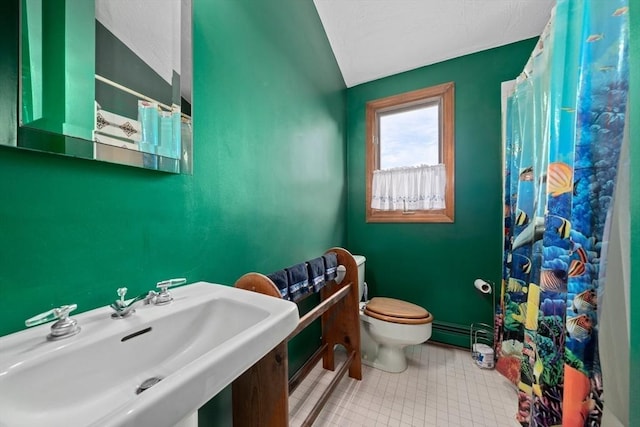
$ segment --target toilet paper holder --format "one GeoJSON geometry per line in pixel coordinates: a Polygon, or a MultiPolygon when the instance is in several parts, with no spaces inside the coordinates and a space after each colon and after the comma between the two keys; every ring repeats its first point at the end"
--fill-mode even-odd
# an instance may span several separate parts
{"type": "Polygon", "coordinates": [[[493,327],[485,323],[473,323],[470,327],[470,349],[472,358],[480,368],[489,369],[495,368],[494,367],[495,360],[493,346],[493,327]]]}
{"type": "Polygon", "coordinates": [[[492,283],[483,279],[478,278],[474,280],[474,287],[484,294],[488,294],[493,292],[493,288],[492,283]]]}
{"type": "MultiPolygon", "coordinates": [[[[493,369],[495,361],[493,346],[494,327],[485,323],[477,322],[470,325],[470,349],[473,359],[479,367],[486,369],[493,369]]],[[[474,287],[483,294],[492,294],[492,315],[495,308],[495,299],[496,297],[494,289],[495,286],[493,282],[479,278],[474,280],[474,287]]]]}

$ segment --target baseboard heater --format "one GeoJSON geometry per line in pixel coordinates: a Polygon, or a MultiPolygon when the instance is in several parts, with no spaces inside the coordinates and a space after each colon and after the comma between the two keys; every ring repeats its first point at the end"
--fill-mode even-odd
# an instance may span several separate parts
{"type": "Polygon", "coordinates": [[[470,325],[462,325],[453,323],[434,320],[432,324],[432,335],[431,340],[434,341],[465,348],[469,348],[470,338],[470,325]]]}

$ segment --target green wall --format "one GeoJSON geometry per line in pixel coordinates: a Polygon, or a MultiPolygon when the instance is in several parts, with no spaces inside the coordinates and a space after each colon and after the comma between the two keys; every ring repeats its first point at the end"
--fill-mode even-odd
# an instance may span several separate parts
{"type": "MultiPolygon", "coordinates": [[[[194,0],[194,170],[192,176],[168,174],[99,162],[0,147],[0,228],[3,244],[0,253],[0,298],[3,302],[0,336],[23,329],[25,318],[59,305],[77,302],[80,312],[112,303],[117,288],[126,285],[132,295],[153,288],[158,280],[175,277],[231,284],[246,271],[270,272],[318,255],[331,246],[346,244],[345,220],[346,205],[345,86],[312,1],[194,0]]],[[[17,2],[8,4],[0,18],[0,83],[1,143],[15,140],[17,85],[17,2]]],[[[203,425],[228,425],[228,390],[203,411],[203,425]]],[[[314,350],[313,341],[292,351],[294,359],[314,350]]]]}
{"type": "Polygon", "coordinates": [[[629,427],[640,427],[640,386],[640,382],[636,379],[640,378],[640,220],[640,190],[640,170],[638,166],[640,162],[640,0],[630,0],[630,121],[630,189],[630,213],[631,217],[630,244],[630,257],[631,279],[630,291],[631,295],[630,308],[630,378],[635,380],[630,381],[629,399],[630,405],[629,427]]]}
{"type": "MultiPolygon", "coordinates": [[[[351,252],[365,255],[367,259],[365,275],[371,296],[390,296],[418,304],[432,312],[437,322],[468,327],[473,322],[492,322],[492,296],[480,294],[473,286],[474,279],[480,277],[498,283],[501,276],[502,218],[501,184],[502,180],[500,110],[501,106],[500,83],[515,78],[522,70],[537,40],[529,40],[439,63],[350,88],[347,92],[348,152],[348,246],[351,252]],[[382,224],[365,222],[365,105],[368,101],[442,83],[455,81],[455,159],[456,165],[455,224],[382,224]]],[[[432,339],[456,345],[469,346],[468,334],[444,334],[436,328],[432,339]]]]}

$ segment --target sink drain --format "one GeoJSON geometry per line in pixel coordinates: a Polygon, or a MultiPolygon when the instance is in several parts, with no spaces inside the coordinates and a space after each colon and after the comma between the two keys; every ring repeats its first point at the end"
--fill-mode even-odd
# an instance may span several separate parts
{"type": "Polygon", "coordinates": [[[140,384],[136,390],[136,394],[139,394],[145,391],[153,386],[162,380],[162,378],[160,377],[153,377],[148,379],[147,379],[140,384]]]}

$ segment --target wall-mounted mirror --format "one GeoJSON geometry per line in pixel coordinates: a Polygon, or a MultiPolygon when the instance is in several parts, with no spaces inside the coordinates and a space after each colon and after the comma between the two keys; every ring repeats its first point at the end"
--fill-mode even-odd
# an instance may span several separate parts
{"type": "Polygon", "coordinates": [[[21,147],[178,173],[191,173],[192,155],[191,89],[192,85],[191,0],[21,0],[20,90],[20,126],[43,133],[41,137],[18,138],[17,146],[21,147]]]}

